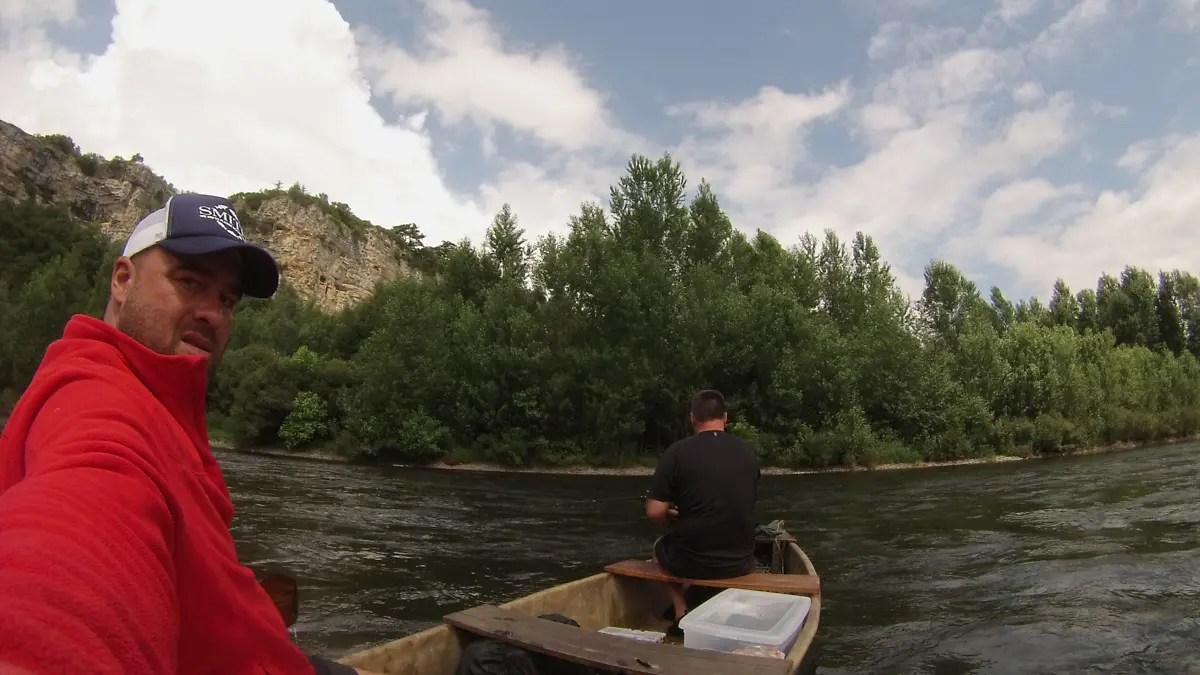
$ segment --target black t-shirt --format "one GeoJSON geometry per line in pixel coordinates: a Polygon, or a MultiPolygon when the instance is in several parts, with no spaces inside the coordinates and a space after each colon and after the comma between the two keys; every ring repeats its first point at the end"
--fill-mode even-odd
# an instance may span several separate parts
{"type": "Polygon", "coordinates": [[[652,499],[674,503],[679,515],[674,519],[669,537],[669,563],[694,579],[719,575],[738,576],[753,566],[756,499],[760,474],[760,464],[754,449],[741,439],[724,431],[706,431],[676,442],[665,451],[657,467],[649,494],[652,499]]]}

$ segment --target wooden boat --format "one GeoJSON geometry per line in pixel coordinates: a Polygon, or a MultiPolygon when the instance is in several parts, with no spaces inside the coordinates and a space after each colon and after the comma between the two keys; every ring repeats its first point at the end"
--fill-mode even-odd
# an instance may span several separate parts
{"type": "Polygon", "coordinates": [[[819,575],[807,555],[776,520],[772,534],[758,536],[756,550],[760,571],[740,578],[709,581],[682,580],[714,595],[722,588],[737,587],[810,596],[811,607],[797,639],[784,658],[730,654],[684,647],[680,640],[671,637],[661,643],[646,643],[597,631],[608,626],[665,632],[671,603],[660,580],[670,578],[656,564],[642,560],[629,560],[607,566],[603,572],[518,598],[497,607],[488,604],[447,615],[442,625],[349,655],[339,662],[369,671],[394,675],[454,675],[464,646],[480,636],[515,645],[525,650],[592,667],[603,672],[703,675],[793,675],[815,673],[816,657],[813,642],[819,625],[821,602],[819,575]],[[579,623],[579,628],[537,617],[555,612],[579,623]]]}

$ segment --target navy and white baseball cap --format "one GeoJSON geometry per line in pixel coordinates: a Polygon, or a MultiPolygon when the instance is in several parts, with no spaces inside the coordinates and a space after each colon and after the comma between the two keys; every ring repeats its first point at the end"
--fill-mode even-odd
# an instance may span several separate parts
{"type": "Polygon", "coordinates": [[[127,239],[122,255],[129,257],[156,245],[170,252],[181,255],[199,255],[235,248],[241,252],[243,293],[250,297],[269,298],[277,291],[279,283],[279,270],[276,262],[268,251],[245,241],[240,221],[232,205],[227,199],[210,195],[191,193],[183,193],[171,196],[164,207],[148,215],[137,224],[127,239]]]}

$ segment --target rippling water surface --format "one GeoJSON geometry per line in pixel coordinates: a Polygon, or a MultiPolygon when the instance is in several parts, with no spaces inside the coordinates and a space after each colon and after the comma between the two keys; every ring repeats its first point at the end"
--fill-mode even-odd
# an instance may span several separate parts
{"type": "MultiPolygon", "coordinates": [[[[824,600],[820,633],[822,673],[932,673],[940,675],[1020,673],[1200,673],[1200,444],[1183,444],[1089,457],[927,470],[762,478],[760,519],[784,518],[823,576],[824,600]]],[[[657,530],[642,514],[647,478],[459,473],[364,467],[220,453],[238,511],[233,529],[242,558],[253,567],[283,566],[299,578],[302,595],[298,639],[306,648],[334,656],[433,626],[447,613],[479,603],[496,603],[596,572],[610,561],[647,554],[657,530]]]]}

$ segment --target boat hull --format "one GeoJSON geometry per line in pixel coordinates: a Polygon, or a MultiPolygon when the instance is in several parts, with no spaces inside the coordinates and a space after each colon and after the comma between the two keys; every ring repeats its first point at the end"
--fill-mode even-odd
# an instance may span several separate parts
{"type": "MultiPolygon", "coordinates": [[[[661,618],[664,611],[671,603],[661,583],[603,572],[539,591],[500,606],[505,609],[532,616],[557,613],[575,620],[584,629],[596,630],[608,626],[663,630],[666,624],[661,618]]],[[[360,669],[392,675],[454,675],[462,649],[475,637],[445,624],[345,656],[340,662],[360,669]]],[[[821,597],[819,593],[811,595],[812,602],[807,619],[794,645],[786,656],[792,666],[789,672],[798,675],[809,675],[817,670],[815,642],[821,612],[821,597]]],[[[783,550],[783,572],[791,574],[818,574],[802,549],[792,541],[783,550]]]]}

